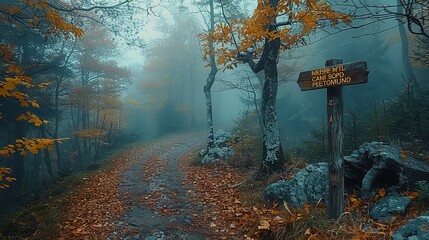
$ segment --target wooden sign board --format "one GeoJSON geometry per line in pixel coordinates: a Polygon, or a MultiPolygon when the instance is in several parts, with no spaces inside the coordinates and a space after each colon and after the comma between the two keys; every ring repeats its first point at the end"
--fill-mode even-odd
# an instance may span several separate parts
{"type": "Polygon", "coordinates": [[[331,219],[337,219],[344,213],[344,172],[343,149],[343,139],[344,135],[343,128],[344,110],[342,86],[365,83],[368,81],[368,71],[366,62],[362,61],[344,64],[342,59],[328,59],[325,64],[325,68],[312,70],[300,73],[298,83],[302,91],[327,88],[327,104],[328,126],[328,152],[329,174],[329,190],[327,203],[328,215],[331,219]]]}
{"type": "Polygon", "coordinates": [[[302,91],[341,86],[359,84],[366,83],[368,80],[368,76],[369,72],[367,68],[367,64],[366,61],[358,61],[360,62],[355,62],[330,66],[324,68],[312,70],[300,73],[299,77],[297,82],[302,91]]]}

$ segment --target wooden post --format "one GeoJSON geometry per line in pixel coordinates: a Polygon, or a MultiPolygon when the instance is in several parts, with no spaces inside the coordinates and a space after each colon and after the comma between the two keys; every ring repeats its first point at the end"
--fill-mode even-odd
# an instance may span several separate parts
{"type": "Polygon", "coordinates": [[[342,59],[331,59],[326,61],[325,68],[315,69],[309,71],[301,72],[297,82],[302,91],[313,90],[318,89],[327,88],[327,103],[328,125],[328,152],[329,174],[329,192],[327,201],[328,203],[328,216],[332,219],[338,219],[344,211],[344,169],[343,154],[342,150],[344,133],[343,132],[343,95],[342,86],[366,83],[368,79],[369,70],[368,72],[366,61],[362,61],[344,64],[342,59]]]}
{"type": "MultiPolygon", "coordinates": [[[[344,135],[343,130],[343,91],[342,86],[336,86],[327,88],[327,105],[328,123],[328,144],[329,182],[328,211],[329,218],[336,219],[344,212],[344,172],[343,149],[343,139],[344,135]]],[[[331,59],[326,61],[325,65],[326,67],[344,63],[342,59],[331,59]]]]}

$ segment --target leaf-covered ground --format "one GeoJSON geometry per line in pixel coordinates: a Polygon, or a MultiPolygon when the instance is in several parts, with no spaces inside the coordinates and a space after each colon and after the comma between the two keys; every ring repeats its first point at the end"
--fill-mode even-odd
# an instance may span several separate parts
{"type": "MultiPolygon", "coordinates": [[[[204,214],[197,217],[199,226],[203,227],[210,226],[212,239],[342,239],[390,239],[390,235],[410,219],[420,215],[425,207],[418,201],[416,192],[405,192],[401,195],[407,195],[412,199],[412,203],[405,216],[397,216],[388,224],[376,222],[369,217],[369,212],[372,206],[386,194],[383,188],[371,201],[362,201],[354,195],[347,196],[345,212],[338,220],[328,220],[326,207],[321,203],[317,205],[306,205],[302,208],[294,209],[285,204],[266,205],[260,198],[261,191],[268,181],[252,181],[252,176],[241,169],[235,169],[225,163],[204,166],[195,164],[195,153],[190,152],[181,159],[181,169],[185,177],[184,181],[186,185],[192,186],[195,192],[193,199],[196,203],[201,203],[204,207],[204,214]]],[[[303,167],[301,163],[292,166],[282,175],[275,178],[289,178],[293,176],[297,166],[303,167]]]]}
{"type": "MultiPolygon", "coordinates": [[[[196,164],[197,159],[196,152],[205,141],[201,134],[178,134],[153,142],[133,147],[115,157],[113,163],[89,176],[85,176],[79,184],[71,193],[48,204],[42,204],[43,209],[55,208],[64,215],[61,222],[56,222],[55,226],[59,231],[58,239],[390,239],[390,234],[404,224],[407,220],[420,214],[423,208],[414,198],[411,207],[406,216],[398,216],[389,224],[377,223],[368,217],[370,207],[386,193],[382,189],[372,201],[364,202],[352,195],[347,197],[345,214],[337,221],[332,221],[326,218],[326,208],[321,204],[314,206],[307,205],[301,209],[292,209],[287,204],[267,205],[260,199],[260,192],[269,181],[255,181],[251,174],[241,169],[234,168],[226,163],[203,165],[196,164]]],[[[26,214],[36,221],[41,221],[37,212],[30,209],[26,214]]],[[[29,238],[40,239],[42,229],[37,227],[29,238]]],[[[287,175],[276,176],[277,179],[290,177],[296,169],[291,168],[286,171],[287,175]]],[[[416,193],[403,193],[415,198],[416,193]]]]}
{"type": "Polygon", "coordinates": [[[120,193],[118,186],[123,181],[122,176],[123,172],[133,163],[137,161],[142,151],[144,151],[144,147],[137,147],[127,150],[127,154],[123,154],[116,158],[112,166],[107,169],[100,171],[86,179],[82,186],[73,194],[63,200],[67,206],[67,220],[58,226],[61,228],[60,239],[106,239],[112,235],[118,228],[115,222],[124,214],[125,204],[124,200],[127,194],[120,193]]]}

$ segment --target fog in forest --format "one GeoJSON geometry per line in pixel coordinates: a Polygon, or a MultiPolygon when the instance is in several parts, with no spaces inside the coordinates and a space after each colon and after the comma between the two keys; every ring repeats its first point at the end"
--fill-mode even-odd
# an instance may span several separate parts
{"type": "MultiPolygon", "coordinates": [[[[399,95],[402,89],[406,72],[403,66],[402,47],[396,20],[391,20],[383,23],[376,23],[363,28],[336,33],[331,36],[321,33],[311,35],[309,44],[295,47],[280,55],[279,66],[284,67],[278,71],[281,76],[277,100],[277,108],[282,138],[287,145],[298,146],[306,139],[311,138],[311,130],[320,128],[322,120],[326,122],[326,89],[302,92],[296,82],[299,72],[323,67],[326,59],[341,58],[345,63],[366,60],[370,72],[368,84],[344,87],[345,113],[358,113],[364,119],[365,114],[370,115],[376,105],[393,99],[399,95]]],[[[145,137],[157,136],[166,132],[186,130],[193,126],[204,130],[206,119],[203,87],[209,71],[202,58],[201,45],[195,33],[203,31],[204,27],[199,16],[179,12],[173,7],[172,13],[168,14],[170,20],[165,22],[161,34],[157,31],[156,35],[165,36],[151,40],[138,56],[139,62],[132,60],[133,78],[131,86],[124,94],[125,101],[133,101],[139,99],[139,107],[129,105],[126,112],[127,126],[130,131],[142,132],[145,137]],[[162,88],[163,81],[168,81],[161,78],[155,79],[157,74],[146,68],[150,64],[156,64],[154,55],[162,53],[153,52],[153,48],[159,49],[169,47],[161,41],[169,41],[174,46],[169,50],[163,50],[165,55],[161,57],[166,65],[155,71],[173,71],[169,84],[169,89],[144,89],[151,87],[150,83],[158,82],[159,86],[151,86],[162,88]],[[169,95],[164,90],[180,99],[171,106],[165,105],[169,95]],[[154,110],[159,103],[166,110],[169,106],[168,114],[160,109],[154,110]],[[183,40],[194,44],[189,47],[181,45],[183,40]],[[193,69],[184,73],[179,73],[177,69],[193,69]],[[173,60],[170,56],[178,56],[178,60],[173,60]],[[178,32],[187,36],[177,36],[178,32]],[[183,101],[183,106],[176,105],[183,101]],[[179,14],[178,17],[169,14],[179,14]],[[173,122],[166,120],[173,118],[173,122]],[[179,108],[183,109],[175,113],[179,108]],[[190,29],[194,30],[186,33],[190,29]]],[[[242,77],[248,76],[255,85],[258,101],[260,101],[260,89],[256,75],[243,63],[235,69],[222,71],[217,76],[212,90],[214,125],[215,130],[224,129],[232,132],[237,126],[236,122],[245,111],[252,111],[256,108],[252,102],[252,96],[242,77]]],[[[416,70],[423,76],[426,70],[417,68],[416,70]]],[[[137,55],[133,51],[133,58],[137,55]]]]}
{"type": "MultiPolygon", "coordinates": [[[[58,12],[66,14],[61,20],[49,20],[35,23],[22,21],[23,27],[18,29],[8,21],[2,26],[6,35],[4,45],[8,41],[15,44],[16,55],[39,85],[47,81],[47,90],[37,96],[46,108],[35,109],[42,118],[50,122],[42,132],[33,127],[18,129],[2,128],[2,134],[11,139],[22,134],[69,138],[61,144],[64,151],[57,149],[56,158],[65,157],[64,163],[58,159],[59,169],[74,169],[78,157],[83,162],[76,164],[82,167],[89,163],[86,159],[97,159],[100,144],[112,142],[135,141],[155,139],[175,132],[196,131],[207,131],[208,121],[213,122],[213,131],[225,130],[237,135],[244,123],[256,127],[261,121],[262,93],[264,73],[255,74],[246,63],[234,60],[228,63],[215,58],[218,70],[211,88],[212,121],[207,119],[207,104],[204,88],[210,72],[209,59],[204,53],[206,46],[201,34],[207,34],[210,20],[209,5],[204,2],[181,1],[177,2],[145,2],[125,3],[84,1],[75,5],[54,6],[58,12]],[[67,6],[73,14],[67,15],[67,6]]],[[[327,117],[326,108],[326,89],[301,91],[296,81],[300,72],[323,67],[327,59],[340,58],[344,63],[366,61],[369,72],[368,83],[344,87],[346,150],[351,151],[364,141],[376,140],[381,136],[383,141],[397,141],[403,133],[388,133],[380,124],[385,121],[393,103],[401,97],[410,75],[410,69],[403,66],[407,62],[412,65],[412,73],[421,88],[427,83],[421,80],[427,73],[427,68],[412,60],[415,51],[422,47],[417,35],[401,34],[397,18],[369,22],[364,19],[356,19],[350,27],[341,24],[333,28],[326,23],[310,33],[299,43],[294,44],[279,53],[277,62],[279,83],[276,101],[277,118],[283,147],[291,152],[300,151],[319,145],[324,148],[327,117]],[[353,135],[353,144],[346,141],[353,135]]],[[[250,1],[240,1],[236,3],[215,3],[213,23],[230,23],[231,19],[244,19],[251,16],[257,4],[250,1]]],[[[334,9],[345,12],[353,10],[353,6],[334,5],[334,9]]],[[[14,121],[3,118],[8,123],[1,126],[14,126],[14,121]]],[[[47,169],[53,174],[55,166],[38,166],[47,169]]],[[[11,117],[18,115],[21,111],[10,112],[11,117]]],[[[42,181],[43,176],[35,176],[35,181],[42,181]]],[[[234,43],[229,43],[230,50],[235,48],[234,43]]],[[[11,108],[4,103],[3,108],[11,108]]],[[[29,119],[30,115],[21,118],[29,119]]]]}
{"type": "MultiPolygon", "coordinates": [[[[194,0],[167,1],[125,0],[16,0],[0,1],[0,72],[0,218],[31,202],[40,195],[49,196],[71,192],[79,181],[87,182],[93,172],[101,173],[119,158],[127,168],[141,155],[154,152],[154,156],[144,156],[145,163],[191,152],[197,164],[223,162],[235,169],[242,169],[252,181],[267,181],[254,186],[272,183],[273,178],[286,179],[285,173],[292,174],[291,165],[296,168],[318,162],[329,162],[334,140],[341,144],[338,157],[348,156],[366,142],[382,142],[404,148],[403,154],[427,161],[429,153],[429,103],[428,98],[429,54],[428,3],[424,1],[379,1],[365,0],[328,1],[310,0],[306,1],[194,0]],[[329,75],[339,71],[341,78],[329,75]]],[[[159,170],[166,166],[183,169],[181,161],[167,165],[153,165],[159,170]]],[[[110,181],[130,175],[116,174],[110,181]]],[[[7,236],[21,238],[10,230],[7,236]]],[[[119,166],[115,171],[124,173],[119,166]]],[[[174,174],[173,179],[182,179],[174,174]]]]}

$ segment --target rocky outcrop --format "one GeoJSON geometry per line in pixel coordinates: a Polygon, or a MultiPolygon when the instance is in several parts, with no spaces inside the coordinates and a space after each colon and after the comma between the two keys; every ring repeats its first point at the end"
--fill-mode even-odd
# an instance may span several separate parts
{"type": "Polygon", "coordinates": [[[306,202],[313,204],[315,204],[321,199],[327,199],[328,187],[328,163],[316,163],[307,166],[299,171],[293,179],[280,181],[270,185],[263,191],[263,198],[270,202],[275,201],[281,203],[285,201],[295,207],[301,207],[306,202]]]}
{"type": "Polygon", "coordinates": [[[420,240],[429,239],[429,211],[428,211],[423,214],[423,215],[410,220],[403,226],[391,236],[393,240],[420,240]]]}
{"type": "MultiPolygon", "coordinates": [[[[429,164],[417,160],[405,154],[399,147],[377,142],[373,142],[363,144],[349,156],[344,157],[345,173],[345,187],[346,192],[359,193],[363,199],[369,199],[381,188],[385,188],[388,195],[393,196],[399,192],[414,190],[416,187],[416,182],[423,180],[429,181],[429,164]]],[[[302,206],[304,202],[315,203],[321,198],[326,200],[328,193],[328,163],[318,163],[316,164],[311,164],[297,173],[293,179],[280,181],[270,185],[263,191],[263,197],[268,201],[286,202],[294,206],[302,206]]]]}
{"type": "Polygon", "coordinates": [[[361,195],[363,199],[368,199],[374,195],[379,188],[383,188],[398,192],[403,191],[411,190],[416,187],[415,182],[423,180],[429,180],[429,165],[423,162],[417,160],[405,154],[400,147],[389,145],[379,142],[372,142],[361,145],[358,150],[353,151],[352,155],[344,157],[345,165],[345,182],[348,189],[356,189],[361,191],[361,195]]]}
{"type": "Polygon", "coordinates": [[[214,134],[214,147],[210,148],[205,148],[199,151],[199,155],[201,159],[201,163],[205,164],[210,163],[217,162],[223,160],[227,160],[231,158],[233,154],[233,150],[232,149],[228,144],[232,137],[232,135],[228,132],[222,131],[224,130],[220,130],[214,134]]]}

